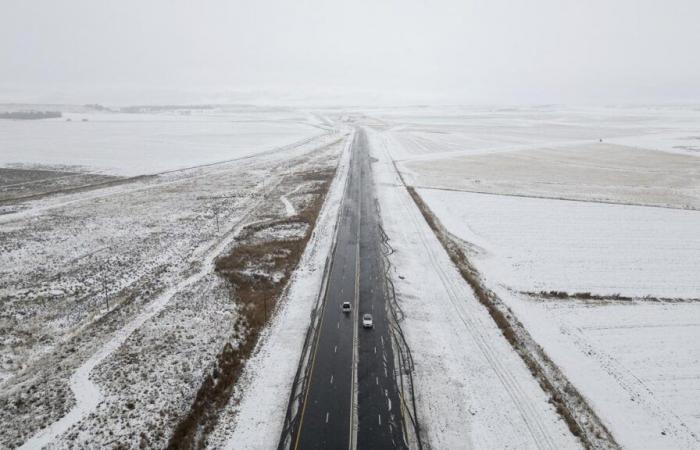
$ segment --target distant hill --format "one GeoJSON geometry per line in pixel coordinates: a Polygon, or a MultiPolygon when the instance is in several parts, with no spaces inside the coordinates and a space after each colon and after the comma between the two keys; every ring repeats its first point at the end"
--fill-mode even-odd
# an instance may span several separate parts
{"type": "Polygon", "coordinates": [[[61,118],[63,114],[59,111],[12,111],[10,112],[0,112],[0,119],[28,120],[32,120],[54,118],[61,118]]]}

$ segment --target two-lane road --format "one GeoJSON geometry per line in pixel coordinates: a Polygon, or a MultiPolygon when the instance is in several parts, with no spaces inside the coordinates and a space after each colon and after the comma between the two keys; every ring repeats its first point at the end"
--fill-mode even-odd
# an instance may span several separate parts
{"type": "Polygon", "coordinates": [[[313,343],[310,379],[307,390],[302,396],[301,415],[298,426],[293,432],[292,444],[294,449],[389,449],[406,447],[401,426],[401,411],[396,385],[384,286],[378,213],[374,193],[368,144],[365,132],[359,129],[351,147],[351,159],[345,196],[341,210],[327,292],[318,332],[313,343]],[[359,320],[364,313],[373,314],[374,329],[363,329],[359,320]],[[342,313],[341,306],[344,301],[352,302],[352,313],[342,313]]]}

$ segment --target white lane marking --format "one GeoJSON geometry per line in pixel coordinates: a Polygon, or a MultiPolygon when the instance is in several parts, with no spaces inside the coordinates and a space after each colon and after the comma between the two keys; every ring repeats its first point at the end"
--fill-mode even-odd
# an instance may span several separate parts
{"type": "Polygon", "coordinates": [[[389,377],[388,376],[387,368],[385,367],[384,367],[385,377],[389,377]]]}
{"type": "Polygon", "coordinates": [[[330,382],[330,384],[333,384],[334,377],[335,376],[331,375],[330,382]]]}
{"type": "Polygon", "coordinates": [[[390,398],[387,397],[388,405],[388,410],[391,411],[392,407],[392,403],[390,398]]]}
{"type": "Polygon", "coordinates": [[[329,412],[327,412],[325,418],[325,423],[328,423],[329,419],[329,412]]]}
{"type": "Polygon", "coordinates": [[[377,353],[376,346],[374,348],[374,353],[376,354],[377,353]]]}
{"type": "Polygon", "coordinates": [[[381,415],[382,414],[378,414],[378,420],[380,426],[382,424],[381,415]]]}
{"type": "Polygon", "coordinates": [[[338,330],[340,326],[340,323],[338,320],[337,326],[338,330]]]}
{"type": "Polygon", "coordinates": [[[384,346],[383,336],[380,336],[381,341],[381,345],[384,346]]]}
{"type": "Polygon", "coordinates": [[[334,348],[334,353],[337,353],[337,344],[334,348]]]}
{"type": "Polygon", "coordinates": [[[379,382],[378,377],[375,377],[376,383],[376,385],[379,385],[379,382]]]}

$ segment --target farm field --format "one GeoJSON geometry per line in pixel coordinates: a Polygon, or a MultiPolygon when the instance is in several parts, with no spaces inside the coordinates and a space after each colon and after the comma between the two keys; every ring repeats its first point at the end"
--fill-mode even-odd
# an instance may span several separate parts
{"type": "Polygon", "coordinates": [[[411,185],[465,254],[485,287],[493,292],[590,405],[620,446],[631,448],[693,448],[700,445],[698,378],[700,357],[700,234],[700,159],[693,143],[699,133],[697,109],[667,108],[492,111],[481,117],[463,112],[386,114],[385,144],[407,186],[411,185]]]}
{"type": "Polygon", "coordinates": [[[419,193],[451,233],[468,243],[474,261],[489,280],[520,292],[561,291],[571,293],[590,293],[602,296],[620,295],[629,297],[686,298],[700,298],[700,234],[700,211],[509,196],[429,189],[418,189],[419,193]]]}

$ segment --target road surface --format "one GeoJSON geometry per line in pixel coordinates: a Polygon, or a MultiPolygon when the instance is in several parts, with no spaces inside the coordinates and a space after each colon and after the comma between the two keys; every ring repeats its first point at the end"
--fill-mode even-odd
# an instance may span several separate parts
{"type": "Polygon", "coordinates": [[[359,129],[351,147],[351,160],[345,197],[341,209],[335,249],[328,280],[328,288],[318,331],[312,350],[310,381],[307,390],[302,396],[301,417],[293,434],[292,444],[294,449],[379,449],[406,448],[401,425],[401,410],[394,374],[394,362],[389,333],[381,254],[381,239],[367,139],[364,131],[359,129]],[[361,329],[360,317],[366,313],[373,314],[374,329],[361,329]],[[352,313],[342,313],[341,306],[344,301],[352,302],[352,313]]]}

